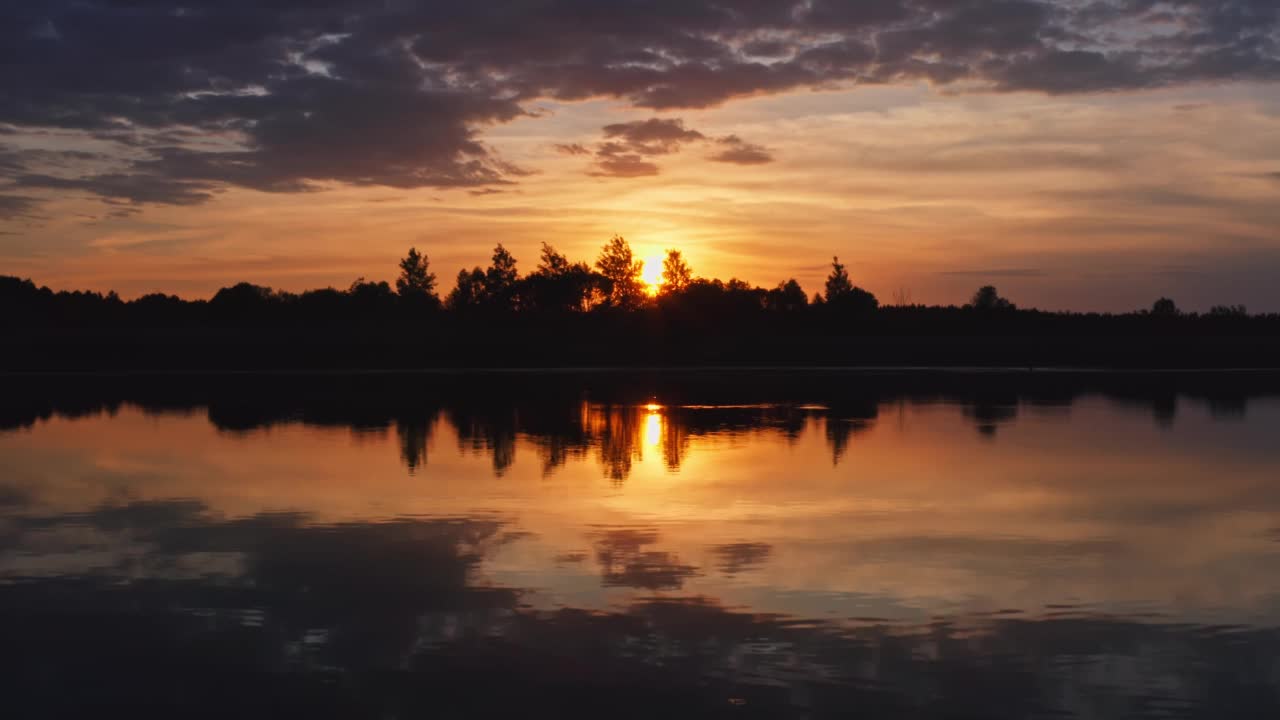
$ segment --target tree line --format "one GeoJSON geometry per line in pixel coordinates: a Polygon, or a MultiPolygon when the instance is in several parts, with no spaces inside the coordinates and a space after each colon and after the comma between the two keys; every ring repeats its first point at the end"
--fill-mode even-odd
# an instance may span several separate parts
{"type": "MultiPolygon", "coordinates": [[[[871,319],[881,314],[936,314],[960,309],[1007,321],[1021,310],[992,286],[979,287],[966,305],[945,307],[899,304],[883,307],[875,295],[853,283],[845,265],[835,256],[822,290],[809,296],[794,277],[767,289],[734,278],[727,281],[697,276],[678,249],[667,250],[659,287],[651,288],[642,280],[643,265],[624,238],[617,235],[604,244],[594,264],[574,262],[545,242],[534,271],[521,275],[516,258],[500,243],[494,248],[489,266],[460,269],[453,288],[442,298],[428,256],[411,247],[400,263],[395,284],[358,279],[345,290],[328,288],[292,293],[243,282],[220,290],[208,301],[190,301],[157,292],[126,302],[113,293],[53,291],[17,277],[0,276],[0,305],[11,311],[0,316],[4,325],[81,325],[244,321],[259,324],[290,319],[324,323],[348,320],[367,322],[447,315],[473,319],[477,316],[506,318],[656,312],[668,315],[701,313],[708,316],[797,315],[871,319]]],[[[1194,319],[1202,316],[1180,311],[1173,301],[1162,297],[1146,310],[1126,315],[1194,319]]],[[[1205,317],[1217,319],[1257,319],[1275,316],[1250,316],[1243,306],[1215,306],[1205,317]]],[[[1076,314],[1031,312],[1039,316],[1076,314]]]]}
{"type": "MultiPolygon", "coordinates": [[[[642,278],[644,262],[636,258],[627,240],[617,235],[604,245],[594,265],[572,261],[545,242],[535,271],[521,277],[516,260],[501,244],[495,246],[489,267],[459,270],[454,288],[442,301],[436,293],[436,275],[430,271],[429,259],[412,247],[401,262],[395,292],[423,305],[441,305],[451,311],[551,312],[568,313],[608,309],[633,311],[652,306],[706,302],[725,297],[738,297],[746,305],[757,305],[763,310],[798,310],[811,302],[794,277],[767,291],[735,278],[727,281],[697,277],[679,250],[669,248],[663,261],[662,282],[657,288],[649,288],[642,278]]],[[[836,257],[823,293],[816,293],[811,303],[821,305],[830,302],[854,309],[873,310],[879,305],[874,295],[852,284],[846,269],[836,257]]]]}
{"type": "Polygon", "coordinates": [[[297,369],[465,367],[701,366],[742,364],[873,365],[1041,365],[1135,367],[1280,367],[1280,315],[1250,315],[1243,307],[1223,306],[1206,313],[1183,313],[1171,299],[1160,298],[1149,309],[1119,314],[1052,312],[1020,308],[991,286],[980,287],[964,305],[924,306],[903,301],[887,304],[854,283],[845,265],[836,257],[821,289],[810,296],[794,277],[767,289],[737,279],[723,280],[698,276],[678,250],[667,251],[658,288],[643,282],[643,265],[624,238],[610,238],[593,264],[573,261],[546,244],[533,271],[522,273],[515,257],[499,243],[488,266],[460,270],[454,287],[442,296],[428,256],[412,247],[401,260],[395,282],[357,280],[346,289],[326,288],[292,294],[245,282],[221,289],[211,299],[190,301],[157,293],[126,301],[111,293],[54,291],[14,277],[0,277],[0,370],[169,369],[297,369]]]}

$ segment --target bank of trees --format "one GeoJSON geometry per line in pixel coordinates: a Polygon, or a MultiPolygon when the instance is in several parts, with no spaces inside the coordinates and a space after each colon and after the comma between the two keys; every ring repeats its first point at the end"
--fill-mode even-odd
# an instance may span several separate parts
{"type": "Polygon", "coordinates": [[[1206,314],[1185,313],[1169,298],[1160,298],[1148,309],[1117,315],[1054,313],[1020,309],[991,286],[980,287],[964,306],[881,305],[874,294],[856,285],[845,264],[835,256],[822,288],[810,296],[794,277],[765,289],[735,278],[726,281],[699,275],[678,249],[668,250],[662,262],[661,283],[653,287],[644,282],[644,265],[623,237],[612,237],[592,262],[573,260],[545,242],[535,265],[526,273],[515,256],[500,243],[493,249],[488,266],[459,269],[452,287],[444,294],[428,255],[412,247],[400,261],[394,282],[357,280],[345,289],[328,288],[290,293],[244,282],[222,289],[206,302],[153,293],[127,302],[112,293],[54,291],[17,278],[0,276],[0,326],[47,328],[163,327],[184,329],[288,326],[386,328],[409,335],[434,333],[432,328],[453,327],[452,337],[480,336],[493,327],[555,328],[601,334],[653,336],[692,342],[724,334],[822,337],[853,334],[902,335],[1028,334],[1127,335],[1146,332],[1275,335],[1280,327],[1279,316],[1250,316],[1243,306],[1218,305],[1206,314]]]}
{"type": "MultiPolygon", "coordinates": [[[[811,302],[796,279],[790,278],[767,290],[734,278],[726,281],[698,276],[679,250],[669,249],[663,261],[660,285],[648,286],[643,279],[644,261],[637,258],[626,240],[616,235],[603,246],[594,264],[571,261],[550,244],[543,243],[538,264],[531,272],[522,276],[517,261],[501,243],[494,248],[489,266],[459,270],[454,288],[441,299],[434,293],[434,275],[430,272],[427,258],[412,247],[400,264],[402,274],[395,285],[403,296],[407,287],[449,312],[462,313],[589,313],[595,311],[627,312],[651,309],[686,309],[734,306],[772,312],[796,312],[808,307],[811,302]]],[[[813,303],[835,311],[861,313],[874,311],[879,303],[873,294],[854,285],[844,265],[833,257],[832,272],[825,285],[825,292],[814,295],[813,303]]]]}

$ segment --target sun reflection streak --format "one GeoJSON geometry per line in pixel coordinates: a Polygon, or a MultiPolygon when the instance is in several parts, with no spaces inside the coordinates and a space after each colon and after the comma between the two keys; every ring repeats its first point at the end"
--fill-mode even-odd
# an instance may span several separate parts
{"type": "Polygon", "coordinates": [[[645,419],[644,436],[645,445],[649,447],[658,447],[662,442],[664,430],[664,422],[662,414],[660,412],[661,406],[651,404],[644,407],[648,412],[645,419]]]}

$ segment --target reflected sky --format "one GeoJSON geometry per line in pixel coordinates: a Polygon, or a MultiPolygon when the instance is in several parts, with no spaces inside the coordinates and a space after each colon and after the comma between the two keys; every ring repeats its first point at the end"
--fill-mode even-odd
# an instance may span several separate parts
{"type": "MultiPolygon", "coordinates": [[[[608,393],[563,381],[547,397],[441,394],[366,396],[364,405],[335,401],[159,403],[153,398],[64,404],[29,413],[0,436],[0,609],[23,650],[5,661],[47,678],[85,670],[64,657],[73,650],[137,671],[160,658],[297,674],[297,702],[324,696],[308,684],[325,673],[462,673],[458,687],[494,681],[482,668],[511,663],[530,686],[608,687],[611,691],[559,707],[568,714],[660,688],[692,716],[821,717],[860,707],[869,717],[1146,717],[1250,717],[1279,708],[1280,542],[1280,397],[1267,392],[1071,387],[1057,391],[957,378],[925,391],[863,379],[852,392],[800,393],[790,400],[744,387],[739,404],[651,386],[608,393]],[[128,627],[139,634],[137,656],[120,659],[110,637],[128,627]]],[[[347,687],[340,699],[365,708],[373,690],[347,687]]],[[[90,688],[65,700],[69,712],[105,692],[90,688]]],[[[144,690],[116,690],[126,706],[144,690]]],[[[29,699],[53,702],[36,684],[29,699]]]]}

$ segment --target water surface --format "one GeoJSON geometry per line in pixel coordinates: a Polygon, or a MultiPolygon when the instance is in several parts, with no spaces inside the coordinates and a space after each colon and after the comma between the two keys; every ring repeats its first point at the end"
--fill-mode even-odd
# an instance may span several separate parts
{"type": "Polygon", "coordinates": [[[806,376],[702,375],[170,379],[162,384],[106,378],[15,391],[0,427],[0,586],[7,702],[31,717],[70,717],[111,709],[188,716],[470,717],[511,714],[646,717],[1274,717],[1280,707],[1280,397],[1267,377],[919,376],[827,373],[806,376]]]}

